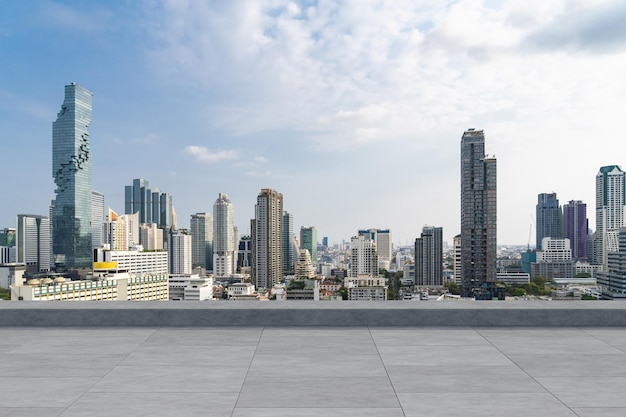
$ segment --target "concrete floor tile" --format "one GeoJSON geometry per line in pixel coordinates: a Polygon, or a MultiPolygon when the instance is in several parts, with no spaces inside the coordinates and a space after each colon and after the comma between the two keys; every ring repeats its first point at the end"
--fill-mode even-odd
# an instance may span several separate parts
{"type": "Polygon", "coordinates": [[[208,327],[204,328],[162,328],[153,334],[145,341],[145,345],[170,346],[256,346],[261,336],[263,329],[259,327],[249,328],[244,327],[240,328],[215,328],[208,327]]]}
{"type": "Polygon", "coordinates": [[[511,361],[494,347],[490,345],[482,346],[471,345],[460,348],[459,346],[424,346],[420,347],[410,346],[379,346],[378,350],[385,366],[402,365],[435,365],[444,363],[448,366],[465,365],[469,363],[476,366],[506,366],[511,364],[511,361]],[[461,348],[463,353],[459,354],[461,348]]]}
{"type": "Polygon", "coordinates": [[[622,328],[597,328],[583,329],[585,333],[593,337],[601,340],[610,345],[622,346],[626,346],[626,331],[622,328]]]}
{"type": "Polygon", "coordinates": [[[598,355],[594,353],[582,354],[538,354],[516,355],[508,355],[512,361],[534,377],[586,377],[619,376],[626,377],[626,352],[618,354],[598,355]]]}
{"type": "Polygon", "coordinates": [[[387,370],[396,393],[439,393],[443,392],[458,393],[545,393],[545,389],[531,377],[518,367],[512,364],[508,366],[447,366],[442,364],[433,366],[388,366],[387,370]]]}
{"type": "Polygon", "coordinates": [[[270,407],[266,408],[236,408],[233,417],[325,417],[405,417],[401,408],[374,408],[370,409],[358,408],[325,408],[321,406],[318,408],[274,408],[270,407]]]}
{"type": "Polygon", "coordinates": [[[75,355],[65,354],[50,354],[34,355],[14,354],[10,355],[10,360],[5,360],[0,363],[0,374],[4,377],[10,376],[29,377],[84,377],[95,376],[102,377],[126,358],[126,355],[118,355],[96,354],[83,358],[77,359],[75,355]]]}
{"type": "Polygon", "coordinates": [[[231,393],[240,391],[249,365],[222,365],[218,366],[210,365],[208,355],[198,354],[198,362],[196,366],[118,366],[93,386],[89,392],[146,393],[163,393],[172,392],[189,393],[212,392],[231,393]]]}
{"type": "Polygon", "coordinates": [[[470,394],[449,392],[447,393],[439,393],[417,394],[399,393],[398,397],[406,417],[500,417],[504,416],[511,417],[535,417],[539,416],[562,417],[577,417],[574,413],[551,395],[547,394],[530,393],[510,394],[503,393],[497,394],[486,393],[480,394],[470,394]]]}
{"type": "Polygon", "coordinates": [[[58,408],[36,407],[29,407],[27,408],[0,408],[0,417],[58,417],[66,408],[58,408]]]}
{"type": "Polygon", "coordinates": [[[155,417],[169,417],[173,416],[190,417],[224,417],[231,416],[238,394],[218,393],[204,393],[195,394],[165,393],[130,393],[126,394],[112,393],[90,393],[86,394],[68,408],[60,417],[142,417],[146,416],[155,417]]]}
{"type": "Polygon", "coordinates": [[[626,408],[615,408],[600,407],[596,408],[573,408],[573,411],[580,417],[622,417],[626,416],[626,408]]]}
{"type": "Polygon", "coordinates": [[[18,348],[6,353],[39,355],[54,354],[83,355],[91,355],[99,353],[106,354],[126,354],[131,352],[143,343],[144,337],[135,338],[130,335],[126,336],[84,338],[76,336],[72,337],[42,338],[30,341],[18,348]]]}
{"type": "Polygon", "coordinates": [[[417,328],[381,329],[372,328],[371,333],[377,346],[417,346],[446,345],[458,346],[481,345],[487,345],[490,343],[481,335],[472,329],[460,328],[462,329],[452,328],[417,328]]]}
{"type": "Polygon", "coordinates": [[[575,328],[553,327],[525,327],[521,326],[519,327],[473,327],[474,330],[484,337],[488,338],[497,337],[512,338],[523,337],[521,338],[530,337],[558,338],[567,337],[584,337],[589,335],[586,332],[588,328],[575,328]]]}
{"type": "Polygon", "coordinates": [[[626,408],[626,377],[586,377],[582,378],[566,377],[544,377],[536,379],[547,390],[571,408],[584,408],[589,407],[593,408],[610,407],[626,408]]]}
{"type": "Polygon", "coordinates": [[[206,347],[198,346],[162,346],[154,344],[143,344],[130,354],[126,355],[120,365],[125,366],[170,366],[174,365],[183,366],[194,366],[198,364],[199,360],[199,355],[203,355],[201,362],[201,366],[210,366],[212,363],[219,366],[236,361],[239,365],[244,364],[249,365],[255,353],[256,346],[235,346],[219,347],[219,353],[212,350],[207,351],[206,347]],[[207,353],[211,354],[204,356],[207,353]]]}
{"type": "Polygon", "coordinates": [[[533,354],[551,354],[558,353],[563,355],[572,354],[581,354],[594,353],[600,355],[609,355],[622,353],[618,349],[596,338],[589,336],[565,336],[558,338],[539,336],[529,336],[527,337],[516,337],[512,338],[504,337],[489,337],[488,340],[506,355],[533,354]]]}
{"type": "Polygon", "coordinates": [[[272,404],[271,399],[275,398],[276,404],[280,404],[280,408],[311,408],[323,406],[325,408],[397,408],[399,405],[388,378],[378,377],[357,378],[353,377],[281,377],[275,378],[247,377],[237,404],[237,408],[256,408],[265,404],[272,404]]]}
{"type": "Polygon", "coordinates": [[[328,353],[307,355],[299,353],[288,355],[281,354],[279,358],[274,354],[256,354],[248,372],[248,377],[266,377],[271,378],[282,377],[335,377],[339,376],[362,377],[386,377],[387,373],[378,354],[363,355],[327,354],[328,353]]]}

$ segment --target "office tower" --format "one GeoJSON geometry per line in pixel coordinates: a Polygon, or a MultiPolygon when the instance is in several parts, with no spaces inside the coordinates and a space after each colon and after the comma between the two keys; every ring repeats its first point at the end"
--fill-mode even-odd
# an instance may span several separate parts
{"type": "Polygon", "coordinates": [[[323,247],[328,248],[328,236],[327,238],[326,236],[322,238],[322,246],[325,246],[323,247]]]}
{"type": "Polygon", "coordinates": [[[104,242],[104,195],[101,193],[96,191],[92,191],[91,202],[92,231],[92,248],[97,248],[101,246],[104,242]]]}
{"type": "Polygon", "coordinates": [[[168,247],[170,274],[191,274],[192,270],[192,237],[187,230],[173,230],[169,232],[168,247]]]}
{"type": "Polygon", "coordinates": [[[362,234],[351,238],[350,247],[350,277],[356,277],[360,275],[367,275],[371,277],[376,277],[379,275],[378,264],[378,258],[375,241],[368,236],[362,234]]]}
{"type": "Polygon", "coordinates": [[[133,184],[125,187],[125,214],[139,213],[139,219],[140,223],[156,223],[158,228],[167,231],[174,226],[172,199],[171,195],[161,192],[159,188],[151,187],[148,180],[139,178],[133,180],[133,184]]]}
{"type": "Polygon", "coordinates": [[[367,237],[374,242],[377,249],[378,258],[381,263],[385,261],[391,261],[392,257],[392,238],[391,233],[389,229],[363,229],[358,231],[358,235],[368,236],[367,237]]]}
{"type": "Polygon", "coordinates": [[[424,226],[420,237],[415,240],[415,263],[416,285],[421,286],[443,286],[443,270],[442,227],[424,226]]]}
{"type": "Polygon", "coordinates": [[[483,295],[482,288],[484,284],[496,281],[497,277],[497,246],[497,183],[496,158],[485,155],[485,136],[482,130],[470,129],[464,132],[461,142],[461,272],[462,279],[461,288],[461,296],[468,297],[476,296],[480,299],[483,295]]]}
{"type": "Polygon", "coordinates": [[[294,274],[294,265],[297,260],[298,252],[294,250],[293,240],[294,232],[293,217],[291,213],[284,211],[283,216],[283,232],[282,237],[283,243],[283,275],[290,275],[294,274]]]}
{"type": "Polygon", "coordinates": [[[208,271],[213,271],[213,246],[214,226],[213,217],[208,213],[197,213],[191,215],[190,224],[190,231],[192,238],[192,268],[200,267],[208,271]]]}
{"type": "Polygon", "coordinates": [[[17,216],[17,231],[16,235],[17,263],[24,263],[29,273],[48,272],[51,266],[50,241],[50,222],[47,216],[21,214],[17,216]]]}
{"type": "Polygon", "coordinates": [[[53,250],[55,262],[62,270],[80,270],[84,273],[92,268],[91,183],[91,160],[89,135],[92,113],[92,93],[75,83],[65,86],[65,98],[53,127],[52,162],[52,174],[56,185],[54,202],[52,212],[52,226],[53,250]]]}
{"type": "Polygon", "coordinates": [[[283,195],[272,189],[262,189],[258,195],[255,207],[255,219],[251,221],[252,239],[252,279],[257,289],[270,288],[281,281],[283,277],[282,265],[283,247],[283,228],[282,224],[283,206],[283,195]]]}
{"type": "Polygon", "coordinates": [[[163,233],[161,229],[158,229],[156,223],[145,223],[140,225],[139,232],[139,241],[140,243],[146,251],[159,251],[163,250],[164,246],[163,237],[163,233]]]}
{"type": "Polygon", "coordinates": [[[587,252],[586,250],[587,242],[588,220],[586,214],[586,204],[581,201],[572,200],[563,206],[563,225],[564,237],[570,240],[572,251],[572,255],[573,259],[583,261],[587,260],[587,252]]]}
{"type": "Polygon", "coordinates": [[[545,237],[541,243],[542,250],[536,252],[536,258],[535,262],[531,263],[531,278],[542,277],[548,280],[570,280],[574,278],[576,266],[575,268],[576,261],[572,259],[570,240],[565,238],[557,239],[549,237],[545,237]]]}
{"type": "Polygon", "coordinates": [[[542,193],[538,195],[538,202],[536,206],[536,250],[538,251],[542,250],[541,244],[544,237],[550,237],[556,239],[562,238],[562,213],[556,193],[542,193]]]}
{"type": "Polygon", "coordinates": [[[108,208],[107,219],[104,226],[104,242],[110,246],[110,250],[117,251],[125,251],[138,244],[140,239],[138,213],[124,215],[120,216],[114,211],[108,208]]]}
{"type": "Polygon", "coordinates": [[[609,299],[626,300],[626,228],[621,228],[618,232],[618,247],[616,251],[612,251],[607,254],[607,267],[602,271],[596,273],[597,284],[603,299],[609,299]]]}
{"type": "Polygon", "coordinates": [[[596,177],[596,233],[594,253],[594,263],[607,266],[607,256],[609,252],[617,252],[618,248],[618,242],[619,230],[624,227],[624,206],[626,205],[625,180],[626,173],[617,165],[606,166],[601,167],[596,177]]]}
{"type": "Polygon", "coordinates": [[[237,271],[242,272],[250,269],[251,265],[251,236],[242,236],[238,244],[238,252],[237,271]]]}
{"type": "Polygon", "coordinates": [[[236,272],[237,255],[236,254],[237,246],[234,222],[234,208],[227,194],[219,193],[217,198],[213,206],[213,242],[213,267],[215,276],[230,276],[236,272]]]}
{"type": "Polygon", "coordinates": [[[16,234],[16,229],[12,228],[5,228],[1,230],[0,231],[0,246],[5,247],[13,247],[15,246],[16,234]]]}
{"type": "Polygon", "coordinates": [[[312,264],[316,267],[318,259],[317,250],[317,231],[315,226],[311,226],[307,227],[302,226],[300,232],[300,248],[309,250],[312,264]]]}

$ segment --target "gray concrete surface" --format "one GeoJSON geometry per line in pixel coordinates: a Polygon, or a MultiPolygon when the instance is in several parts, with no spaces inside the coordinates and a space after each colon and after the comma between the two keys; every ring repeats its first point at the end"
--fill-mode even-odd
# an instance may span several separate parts
{"type": "Polygon", "coordinates": [[[13,326],[173,326],[382,326],[529,326],[626,326],[626,303],[613,301],[432,301],[362,302],[251,301],[171,302],[82,302],[10,301],[0,302],[0,327],[13,326]]]}
{"type": "Polygon", "coordinates": [[[79,416],[332,416],[409,416],[626,416],[626,328],[620,327],[364,327],[222,327],[5,327],[0,329],[0,416],[72,417],[79,416]]]}

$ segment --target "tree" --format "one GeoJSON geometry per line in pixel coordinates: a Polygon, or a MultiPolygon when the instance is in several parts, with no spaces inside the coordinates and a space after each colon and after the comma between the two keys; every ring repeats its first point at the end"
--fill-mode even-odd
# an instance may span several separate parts
{"type": "Polygon", "coordinates": [[[512,295],[516,297],[521,297],[525,295],[526,295],[526,291],[522,288],[515,288],[513,291],[512,295]]]}
{"type": "Polygon", "coordinates": [[[451,294],[456,295],[460,295],[460,291],[457,283],[452,281],[445,283],[445,286],[451,294]]]}

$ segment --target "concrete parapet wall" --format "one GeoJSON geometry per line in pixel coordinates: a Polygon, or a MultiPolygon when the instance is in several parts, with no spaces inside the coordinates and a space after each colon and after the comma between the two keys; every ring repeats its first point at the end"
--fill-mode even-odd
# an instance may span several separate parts
{"type": "Polygon", "coordinates": [[[385,326],[547,326],[626,326],[626,303],[615,301],[544,301],[522,302],[497,301],[405,302],[314,302],[310,301],[250,302],[209,301],[201,302],[122,302],[118,301],[76,302],[46,302],[0,301],[0,326],[104,326],[108,327],[123,326],[385,326]]]}

